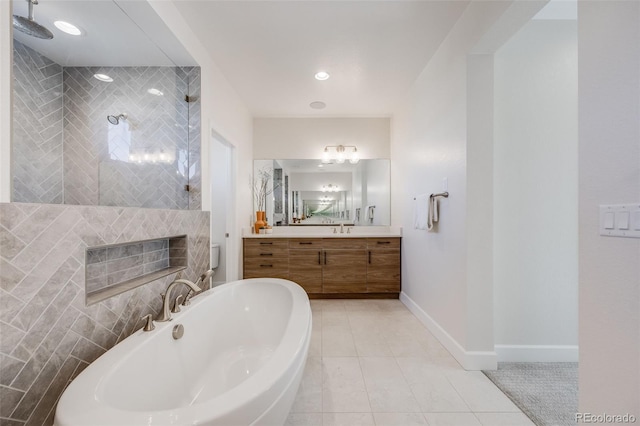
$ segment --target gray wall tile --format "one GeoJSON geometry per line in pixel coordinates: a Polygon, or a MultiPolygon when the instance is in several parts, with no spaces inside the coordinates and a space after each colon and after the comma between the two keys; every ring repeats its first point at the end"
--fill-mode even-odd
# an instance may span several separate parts
{"type": "Polygon", "coordinates": [[[194,280],[208,268],[209,212],[106,207],[65,206],[12,203],[0,205],[0,218],[5,219],[2,231],[10,238],[17,238],[18,233],[25,246],[19,254],[10,259],[0,255],[0,335],[0,356],[3,366],[0,376],[0,411],[3,425],[14,422],[38,425],[51,425],[56,402],[69,381],[92,361],[141,326],[140,318],[147,313],[157,314],[161,307],[160,295],[174,278],[181,277],[194,280]],[[166,277],[89,307],[85,307],[85,249],[96,244],[113,244],[136,240],[161,239],[168,236],[188,234],[189,266],[183,273],[166,277]],[[46,241],[50,250],[42,255],[46,241]]]}

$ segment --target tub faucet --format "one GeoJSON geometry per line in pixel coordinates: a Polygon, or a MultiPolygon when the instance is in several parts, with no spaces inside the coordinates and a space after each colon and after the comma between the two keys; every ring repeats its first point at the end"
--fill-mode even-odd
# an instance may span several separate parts
{"type": "Polygon", "coordinates": [[[174,287],[178,286],[180,284],[184,284],[188,286],[191,290],[196,291],[201,291],[200,287],[188,280],[184,279],[177,279],[171,283],[168,287],[166,291],[162,296],[163,302],[163,307],[161,315],[156,321],[160,322],[164,322],[172,320],[171,315],[170,305],[171,297],[171,293],[174,287]]]}

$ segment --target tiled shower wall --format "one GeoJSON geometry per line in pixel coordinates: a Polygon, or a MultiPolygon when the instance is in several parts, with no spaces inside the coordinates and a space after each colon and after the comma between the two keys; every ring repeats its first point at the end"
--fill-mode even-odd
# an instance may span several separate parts
{"type": "Polygon", "coordinates": [[[51,425],[56,402],[69,382],[90,363],[107,350],[142,326],[140,318],[149,313],[157,314],[160,309],[160,294],[177,275],[166,277],[89,307],[85,307],[85,247],[159,238],[174,235],[188,234],[189,267],[178,275],[194,281],[209,265],[209,212],[107,207],[12,203],[0,205],[0,352],[0,425],[51,425]]]}
{"type": "Polygon", "coordinates": [[[62,67],[14,39],[14,91],[12,160],[14,189],[12,201],[33,202],[201,210],[200,136],[200,69],[196,67],[62,67]],[[118,125],[108,123],[106,115],[117,115],[125,112],[129,118],[118,125]],[[92,77],[97,72],[106,73],[115,80],[111,83],[102,82],[92,77]],[[153,88],[162,92],[162,96],[151,95],[148,90],[153,88]],[[186,103],[185,95],[189,95],[192,102],[186,103]]]}
{"type": "Polygon", "coordinates": [[[14,39],[14,60],[13,64],[14,82],[13,115],[13,137],[14,141],[12,153],[13,167],[12,172],[14,191],[14,201],[23,202],[63,203],[63,193],[62,141],[63,135],[63,76],[62,67],[39,53],[14,39]]]}
{"type": "Polygon", "coordinates": [[[188,92],[189,69],[173,67],[64,67],[64,178],[65,204],[103,205],[181,209],[187,209],[189,205],[189,194],[184,188],[189,182],[189,111],[185,96],[188,92]],[[108,123],[107,115],[127,114],[128,118],[115,125],[108,123]],[[102,73],[114,78],[112,83],[99,81],[92,76],[96,73],[102,73]],[[161,96],[148,93],[149,88],[162,91],[161,96]],[[159,159],[160,155],[172,159],[167,164],[159,159]]]}

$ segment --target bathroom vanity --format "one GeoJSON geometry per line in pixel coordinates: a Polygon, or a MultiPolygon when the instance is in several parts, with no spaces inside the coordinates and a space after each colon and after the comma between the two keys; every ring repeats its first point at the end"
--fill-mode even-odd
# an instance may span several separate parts
{"type": "Polygon", "coordinates": [[[272,277],[288,279],[297,283],[306,290],[310,298],[398,298],[401,287],[401,259],[400,236],[375,236],[332,234],[331,236],[265,235],[257,235],[245,236],[243,246],[244,278],[272,277]]]}

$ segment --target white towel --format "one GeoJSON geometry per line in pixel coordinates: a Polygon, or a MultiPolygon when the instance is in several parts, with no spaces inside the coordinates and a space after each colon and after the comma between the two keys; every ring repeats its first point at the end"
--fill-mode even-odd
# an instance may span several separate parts
{"type": "Polygon", "coordinates": [[[414,229],[423,230],[427,230],[427,223],[429,212],[429,196],[425,194],[414,197],[414,229]]]}
{"type": "Polygon", "coordinates": [[[438,198],[433,195],[429,196],[428,218],[427,221],[427,230],[430,231],[434,228],[434,224],[438,222],[438,198]]]}
{"type": "Polygon", "coordinates": [[[365,222],[372,223],[373,223],[374,219],[374,212],[375,206],[370,205],[366,207],[365,218],[365,222]]]}

